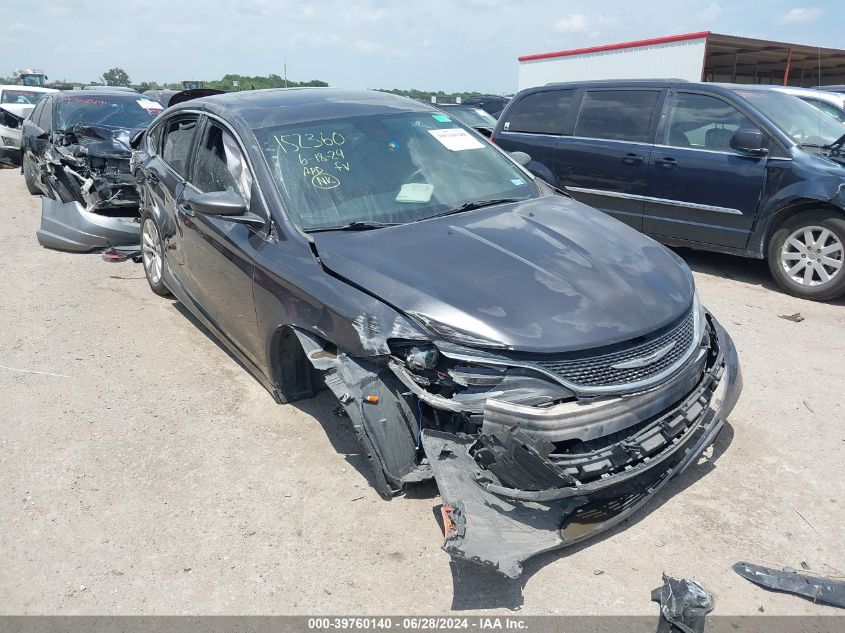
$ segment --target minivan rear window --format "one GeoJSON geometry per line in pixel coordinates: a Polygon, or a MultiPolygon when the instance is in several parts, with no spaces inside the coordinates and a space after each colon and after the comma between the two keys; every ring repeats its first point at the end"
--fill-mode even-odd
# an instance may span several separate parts
{"type": "Polygon", "coordinates": [[[575,90],[568,90],[561,90],[543,91],[528,95],[519,101],[510,112],[504,126],[504,131],[560,135],[564,133],[566,120],[575,90]]]}
{"type": "Polygon", "coordinates": [[[575,136],[636,142],[649,142],[651,123],[660,92],[652,90],[596,90],[585,93],[574,132],[575,136]]]}

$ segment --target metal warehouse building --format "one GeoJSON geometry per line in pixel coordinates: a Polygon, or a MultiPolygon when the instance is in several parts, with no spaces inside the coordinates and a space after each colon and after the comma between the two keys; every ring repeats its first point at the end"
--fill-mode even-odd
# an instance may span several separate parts
{"type": "Polygon", "coordinates": [[[555,82],[603,79],[660,78],[675,78],[693,81],[776,84],[803,86],[845,84],[845,50],[746,38],[703,31],[637,41],[546,53],[519,56],[519,89],[555,82]]]}

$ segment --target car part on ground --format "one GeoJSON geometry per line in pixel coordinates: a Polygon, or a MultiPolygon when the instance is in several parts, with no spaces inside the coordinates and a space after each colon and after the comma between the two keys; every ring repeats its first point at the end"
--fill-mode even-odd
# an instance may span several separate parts
{"type": "Polygon", "coordinates": [[[88,252],[114,246],[137,245],[139,240],[139,225],[137,219],[131,216],[110,216],[88,211],[77,200],[63,203],[43,195],[40,227],[36,232],[39,243],[46,248],[75,252],[88,252]]]}
{"type": "Polygon", "coordinates": [[[583,540],[622,521],[700,457],[715,439],[743,388],[738,359],[731,338],[699,303],[691,273],[678,255],[610,217],[558,193],[531,176],[508,155],[428,105],[382,93],[303,89],[229,93],[168,108],[138,142],[132,163],[140,184],[146,240],[144,267],[154,291],[160,283],[208,327],[281,403],[312,397],[321,388],[332,390],[357,434],[378,492],[387,498],[434,477],[442,497],[447,552],[515,578],[528,557],[583,540]]]}
{"type": "Polygon", "coordinates": [[[845,608],[845,581],[842,580],[810,575],[796,570],[785,568],[777,569],[744,562],[737,562],[731,567],[735,572],[747,580],[767,589],[798,595],[810,599],[814,602],[841,608],[845,608]]]}
{"type": "Polygon", "coordinates": [[[660,604],[660,618],[656,631],[660,633],[703,633],[705,626],[705,616],[715,608],[713,597],[698,582],[688,579],[676,579],[663,574],[663,586],[654,589],[651,594],[651,600],[660,604]]]}

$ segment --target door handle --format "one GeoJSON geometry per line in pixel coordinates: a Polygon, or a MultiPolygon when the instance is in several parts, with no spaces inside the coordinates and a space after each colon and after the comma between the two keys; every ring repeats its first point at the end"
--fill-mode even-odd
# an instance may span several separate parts
{"type": "Polygon", "coordinates": [[[622,161],[626,164],[631,165],[641,164],[645,159],[643,156],[632,153],[629,153],[622,157],[622,161]]]}
{"type": "Polygon", "coordinates": [[[677,166],[679,164],[677,160],[671,157],[667,157],[663,158],[655,159],[655,165],[668,168],[672,168],[677,166]]]}

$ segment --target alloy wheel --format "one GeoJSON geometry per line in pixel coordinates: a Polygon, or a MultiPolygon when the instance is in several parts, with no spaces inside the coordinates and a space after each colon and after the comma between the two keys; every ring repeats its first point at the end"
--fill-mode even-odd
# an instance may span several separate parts
{"type": "Polygon", "coordinates": [[[156,284],[160,282],[162,275],[161,241],[157,227],[152,219],[147,219],[144,223],[142,231],[142,258],[145,271],[151,283],[156,284]]]}
{"type": "Polygon", "coordinates": [[[842,243],[834,232],[822,226],[805,226],[797,229],[786,239],[781,250],[780,259],[781,267],[794,283],[804,286],[820,286],[830,283],[841,271],[845,254],[842,243]]]}

